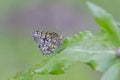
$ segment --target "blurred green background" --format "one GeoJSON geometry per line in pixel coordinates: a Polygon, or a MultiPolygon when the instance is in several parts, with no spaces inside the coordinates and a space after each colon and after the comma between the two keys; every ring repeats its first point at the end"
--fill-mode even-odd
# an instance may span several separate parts
{"type": "MultiPolygon", "coordinates": [[[[86,2],[87,0],[0,0],[0,80],[6,80],[9,76],[14,74],[19,71],[25,70],[27,68],[36,64],[37,64],[42,61],[43,57],[37,48],[37,46],[34,42],[31,35],[32,31],[36,29],[41,30],[41,29],[51,31],[57,32],[61,33],[66,36],[70,36],[74,34],[75,33],[85,30],[90,30],[96,33],[99,29],[96,24],[88,8],[87,7],[86,2]]],[[[71,66],[69,70],[67,70],[65,74],[57,75],[38,75],[34,76],[33,80],[99,80],[101,76],[102,73],[97,72],[93,71],[90,67],[85,65],[86,64],[75,63],[75,64],[71,66]]],[[[89,1],[93,2],[98,5],[99,5],[105,9],[112,14],[115,18],[115,19],[119,21],[120,19],[119,15],[120,13],[119,6],[120,8],[120,0],[89,0],[89,1]]]]}

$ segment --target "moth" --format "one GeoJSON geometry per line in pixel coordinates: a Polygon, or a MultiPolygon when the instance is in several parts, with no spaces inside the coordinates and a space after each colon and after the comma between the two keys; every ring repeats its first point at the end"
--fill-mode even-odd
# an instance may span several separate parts
{"type": "Polygon", "coordinates": [[[62,39],[63,41],[64,36],[58,33],[45,31],[41,30],[42,31],[35,30],[32,34],[32,36],[34,40],[37,44],[39,49],[43,55],[47,55],[53,53],[56,48],[59,53],[62,43],[62,39]]]}

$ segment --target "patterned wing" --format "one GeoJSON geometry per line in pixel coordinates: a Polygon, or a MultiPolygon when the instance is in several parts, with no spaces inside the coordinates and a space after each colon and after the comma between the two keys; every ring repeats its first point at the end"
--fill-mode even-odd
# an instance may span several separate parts
{"type": "Polygon", "coordinates": [[[58,52],[60,51],[61,44],[63,37],[63,35],[53,32],[49,33],[51,32],[39,31],[34,31],[32,34],[34,40],[38,45],[40,51],[41,51],[43,55],[45,55],[53,53],[56,48],[57,48],[58,52]]]}

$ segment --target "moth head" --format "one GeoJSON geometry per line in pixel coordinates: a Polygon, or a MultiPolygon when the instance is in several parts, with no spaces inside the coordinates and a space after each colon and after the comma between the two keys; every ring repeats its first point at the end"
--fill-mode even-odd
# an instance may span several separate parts
{"type": "Polygon", "coordinates": [[[32,31],[32,36],[34,40],[34,41],[38,43],[41,33],[40,31],[36,30],[33,32],[32,31]]]}

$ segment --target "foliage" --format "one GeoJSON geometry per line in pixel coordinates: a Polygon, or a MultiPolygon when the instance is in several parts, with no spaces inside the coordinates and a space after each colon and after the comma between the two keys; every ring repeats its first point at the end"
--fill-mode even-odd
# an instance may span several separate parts
{"type": "Polygon", "coordinates": [[[94,34],[92,32],[88,31],[81,32],[72,36],[73,37],[67,37],[63,40],[62,45],[63,43],[61,50],[59,54],[56,53],[56,55],[50,56],[52,58],[48,60],[47,63],[43,64],[44,65],[39,64],[36,66],[34,66],[22,72],[20,72],[8,79],[13,80],[31,80],[34,75],[39,74],[45,74],[43,75],[52,74],[61,74],[65,72],[73,63],[78,62],[84,63],[88,65],[93,69],[97,71],[103,72],[104,74],[101,80],[115,80],[119,72],[120,68],[120,62],[119,58],[115,49],[117,49],[120,45],[120,38],[119,33],[120,35],[120,29],[117,22],[113,19],[112,15],[111,15],[104,10],[98,6],[97,6],[90,2],[87,2],[87,4],[90,9],[91,10],[96,21],[100,27],[101,28],[99,32],[100,33],[94,34]]]}

